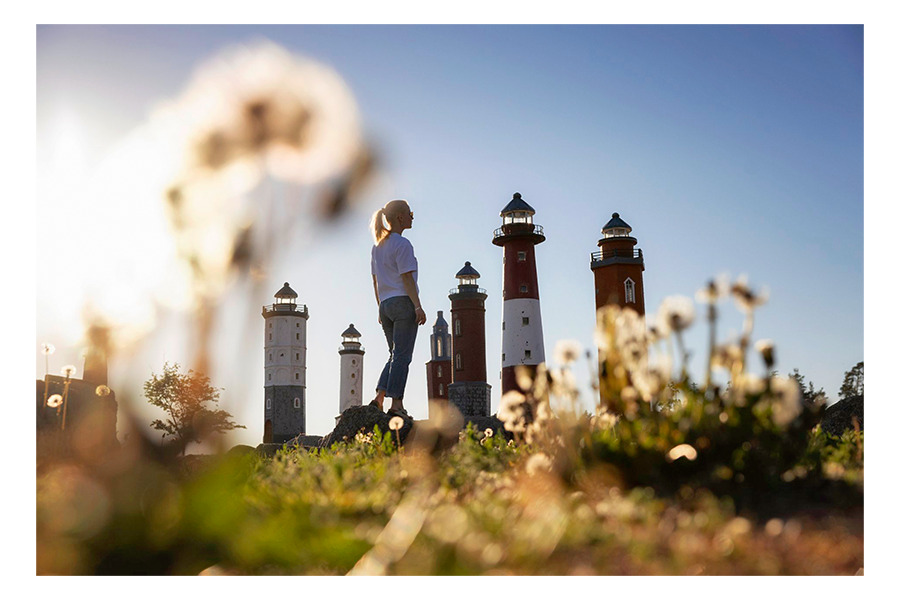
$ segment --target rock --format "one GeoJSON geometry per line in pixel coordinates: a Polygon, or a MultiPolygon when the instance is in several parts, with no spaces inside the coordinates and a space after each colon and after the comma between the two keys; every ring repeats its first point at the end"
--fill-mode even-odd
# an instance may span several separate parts
{"type": "Polygon", "coordinates": [[[826,408],[821,423],[822,429],[827,433],[839,436],[847,429],[854,430],[854,417],[861,432],[863,429],[863,396],[861,395],[842,400],[826,408]]]}
{"type": "MultiPolygon", "coordinates": [[[[396,439],[396,435],[389,427],[390,420],[396,415],[384,413],[376,407],[367,404],[363,406],[353,406],[344,411],[341,415],[338,423],[333,431],[321,439],[320,447],[328,448],[333,444],[345,440],[352,440],[358,432],[367,433],[374,431],[375,425],[383,433],[391,434],[392,439],[396,439]]],[[[413,426],[413,417],[401,417],[404,422],[399,432],[400,444],[404,442],[413,426]]]]}

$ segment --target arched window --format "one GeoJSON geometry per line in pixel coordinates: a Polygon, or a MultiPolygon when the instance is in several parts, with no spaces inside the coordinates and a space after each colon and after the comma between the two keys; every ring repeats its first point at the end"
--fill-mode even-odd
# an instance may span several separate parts
{"type": "Polygon", "coordinates": [[[459,336],[460,334],[461,336],[461,321],[457,318],[454,323],[455,331],[455,335],[459,336]]]}
{"type": "Polygon", "coordinates": [[[442,356],[443,354],[443,341],[441,337],[437,337],[436,342],[436,352],[437,356],[442,356]]]}
{"type": "Polygon", "coordinates": [[[441,365],[438,365],[437,368],[437,377],[442,377],[442,369],[441,365]]]}
{"type": "Polygon", "coordinates": [[[462,370],[462,359],[461,354],[458,353],[456,356],[456,370],[462,370]]]}
{"type": "Polygon", "coordinates": [[[443,395],[444,391],[443,385],[441,382],[439,385],[438,395],[441,396],[443,395]]]}
{"type": "Polygon", "coordinates": [[[295,409],[297,409],[301,408],[301,401],[299,397],[295,397],[294,399],[294,403],[293,404],[295,409]]]}
{"type": "Polygon", "coordinates": [[[635,283],[631,278],[627,278],[624,284],[625,290],[625,303],[635,303],[635,283]]]}

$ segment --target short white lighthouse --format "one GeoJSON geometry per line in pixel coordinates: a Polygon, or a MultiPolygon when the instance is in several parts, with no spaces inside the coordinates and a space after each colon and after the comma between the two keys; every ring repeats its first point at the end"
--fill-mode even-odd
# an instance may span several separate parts
{"type": "Polygon", "coordinates": [[[296,304],[297,294],[286,281],[284,285],[275,295],[275,304],[262,307],[262,315],[265,320],[264,364],[264,443],[284,443],[298,435],[306,433],[306,367],[308,310],[306,306],[296,304]]]}
{"type": "Polygon", "coordinates": [[[340,371],[340,397],[339,404],[340,414],[352,406],[362,406],[362,386],[364,349],[360,342],[361,333],[351,324],[342,334],[342,344],[338,351],[341,358],[340,371]]]}

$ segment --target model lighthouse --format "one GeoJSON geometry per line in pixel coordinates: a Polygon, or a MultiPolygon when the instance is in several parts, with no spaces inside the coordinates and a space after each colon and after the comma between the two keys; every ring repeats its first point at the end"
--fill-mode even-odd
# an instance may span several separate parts
{"type": "Polygon", "coordinates": [[[515,374],[516,367],[522,365],[534,368],[544,361],[545,357],[535,255],[535,246],[545,240],[542,227],[533,223],[534,209],[525,202],[519,193],[515,193],[512,199],[501,212],[502,226],[493,232],[493,244],[503,247],[503,292],[501,388],[503,393],[518,389],[515,374]]]}
{"type": "Polygon", "coordinates": [[[448,386],[452,381],[451,346],[451,338],[447,321],[443,318],[443,311],[438,311],[436,320],[433,326],[433,332],[430,337],[431,359],[426,365],[427,391],[429,401],[436,400],[448,401],[449,395],[448,386]]]}
{"type": "Polygon", "coordinates": [[[458,287],[450,290],[452,331],[452,370],[453,382],[449,387],[449,401],[465,416],[488,416],[490,412],[490,386],[486,381],[485,330],[485,301],[487,297],[486,291],[478,287],[479,273],[472,267],[470,262],[466,262],[463,268],[457,273],[458,287]]]}
{"type": "Polygon", "coordinates": [[[594,274],[596,310],[611,304],[633,309],[641,315],[645,315],[643,280],[644,263],[641,249],[634,248],[638,240],[630,236],[632,228],[620,218],[619,213],[613,213],[611,218],[602,229],[602,238],[597,242],[601,250],[591,253],[591,268],[594,274]]]}
{"type": "Polygon", "coordinates": [[[307,330],[308,311],[306,306],[296,304],[297,293],[286,283],[275,295],[275,304],[262,307],[262,315],[265,319],[264,390],[265,405],[264,414],[264,443],[283,443],[306,431],[305,408],[307,330]]]}
{"type": "Polygon", "coordinates": [[[363,359],[365,351],[359,340],[361,336],[352,323],[342,334],[342,344],[338,352],[341,357],[340,374],[340,397],[339,406],[341,414],[351,406],[361,406],[362,402],[361,397],[362,387],[363,359]]]}

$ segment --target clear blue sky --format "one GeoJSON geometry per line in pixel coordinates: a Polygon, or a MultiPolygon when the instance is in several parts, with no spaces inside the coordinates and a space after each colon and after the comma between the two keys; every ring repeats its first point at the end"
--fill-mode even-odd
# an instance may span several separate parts
{"type": "MultiPolygon", "coordinates": [[[[37,40],[38,215],[61,220],[54,201],[41,198],[42,163],[52,162],[60,122],[73,123],[87,169],[145,120],[154,105],[181,92],[198,63],[230,45],[264,38],[335,68],[349,85],[358,104],[366,134],[383,151],[383,179],[345,220],[307,240],[292,240],[271,276],[271,294],[288,280],[309,308],[308,432],[330,432],[338,403],[338,336],[351,321],[362,333],[367,352],[364,382],[372,389],[387,351],[378,326],[368,270],[369,235],[365,227],[372,210],[394,197],[407,198],[416,214],[415,227],[406,234],[416,248],[420,266],[419,284],[429,323],[420,333],[408,387],[408,408],[417,419],[425,416],[426,341],[437,310],[450,311],[446,291],[455,285],[454,275],[468,259],[480,271],[487,298],[488,369],[495,411],[499,400],[501,288],[501,250],[490,243],[500,210],[517,190],[536,210],[535,221],[544,226],[547,239],[537,253],[545,339],[549,355],[557,339],[576,339],[589,348],[593,324],[593,281],[588,262],[604,224],[615,210],[630,224],[647,263],[644,276],[648,314],[669,294],[692,295],[713,275],[746,273],[754,286],[768,286],[771,300],[759,312],[755,337],[775,340],[781,373],[797,368],[835,401],[843,374],[863,357],[863,27],[591,26],[320,26],[38,27],[37,40]]],[[[232,436],[235,443],[257,444],[262,435],[262,319],[257,305],[233,316],[260,330],[213,382],[226,388],[221,405],[249,428],[232,436]]],[[[70,362],[82,367],[72,335],[62,333],[61,317],[61,299],[40,275],[40,265],[57,260],[39,248],[36,365],[38,377],[45,367],[37,345],[47,340],[57,345],[52,371],[70,362]]],[[[187,352],[175,335],[132,359],[133,374],[145,378],[166,360],[187,361],[187,352]]],[[[700,375],[706,358],[705,325],[698,321],[688,339],[694,372],[700,375]]],[[[731,306],[724,312],[720,338],[740,329],[740,315],[731,306]]],[[[88,214],[97,208],[86,202],[65,209],[88,214]]],[[[138,226],[110,218],[110,228],[138,226]]],[[[584,383],[588,373],[581,365],[576,373],[584,383]]],[[[72,270],[79,274],[76,248],[72,270]]]]}

